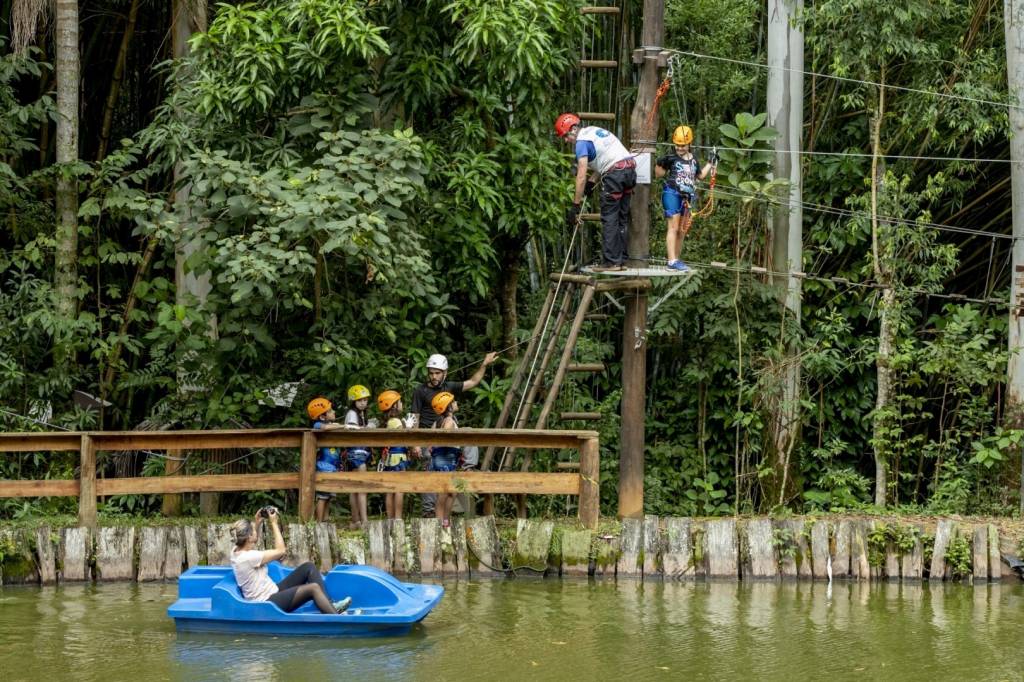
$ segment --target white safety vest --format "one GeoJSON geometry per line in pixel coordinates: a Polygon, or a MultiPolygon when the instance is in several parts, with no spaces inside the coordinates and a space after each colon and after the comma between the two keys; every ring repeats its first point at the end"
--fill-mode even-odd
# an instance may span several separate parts
{"type": "Polygon", "coordinates": [[[632,158],[632,154],[624,146],[614,134],[602,128],[594,126],[588,126],[581,129],[577,136],[577,141],[589,141],[595,146],[596,157],[587,163],[593,167],[602,175],[609,171],[617,163],[632,158]]]}

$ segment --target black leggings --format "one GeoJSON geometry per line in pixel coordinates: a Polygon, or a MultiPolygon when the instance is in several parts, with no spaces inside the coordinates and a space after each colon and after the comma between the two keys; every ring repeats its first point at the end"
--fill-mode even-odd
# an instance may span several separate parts
{"type": "Polygon", "coordinates": [[[337,613],[329,599],[322,575],[312,562],[307,562],[295,568],[287,577],[276,583],[279,591],[269,597],[270,601],[286,612],[291,612],[313,599],[322,613],[331,614],[337,613]]]}

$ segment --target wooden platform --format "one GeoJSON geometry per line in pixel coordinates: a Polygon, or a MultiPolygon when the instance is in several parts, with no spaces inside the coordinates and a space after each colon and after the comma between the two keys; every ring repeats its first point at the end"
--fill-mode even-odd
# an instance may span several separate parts
{"type": "Polygon", "coordinates": [[[663,266],[648,266],[636,268],[627,267],[625,270],[613,271],[594,271],[593,266],[585,266],[579,271],[593,277],[627,277],[638,278],[661,277],[686,277],[694,274],[694,270],[682,271],[670,270],[663,266]]]}

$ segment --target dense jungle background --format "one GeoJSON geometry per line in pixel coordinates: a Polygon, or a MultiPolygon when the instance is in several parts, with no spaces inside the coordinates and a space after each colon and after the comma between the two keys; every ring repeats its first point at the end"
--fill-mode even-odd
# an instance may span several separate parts
{"type": "MultiPolygon", "coordinates": [[[[346,387],[399,388],[408,402],[432,351],[449,354],[455,380],[468,377],[487,350],[505,351],[463,406],[463,426],[491,425],[544,295],[548,271],[560,271],[569,239],[563,215],[571,200],[571,157],[551,132],[556,114],[585,106],[576,72],[581,50],[615,26],[615,49],[625,56],[637,45],[641,2],[627,0],[621,21],[601,23],[575,0],[268,0],[255,4],[133,0],[4,0],[0,6],[0,426],[6,430],[305,426],[304,403],[320,393],[343,405],[346,387]],[[61,39],[79,45],[81,95],[61,112],[56,90],[76,78],[55,51],[61,39]],[[75,138],[58,131],[60,117],[74,117],[75,138]]],[[[1005,403],[1011,211],[1002,3],[990,0],[805,0],[805,60],[806,76],[803,149],[804,279],[801,325],[784,317],[772,279],[748,267],[772,269],[769,213],[785,195],[771,178],[772,131],[765,126],[767,8],[760,0],[668,0],[666,42],[674,56],[672,86],[659,107],[661,143],[680,122],[695,127],[698,145],[724,147],[712,214],[696,221],[682,254],[698,271],[649,316],[645,506],[654,515],[708,515],[755,511],[890,508],[908,512],[1013,514],[1019,507],[1021,429],[1005,403]],[[774,433],[781,383],[794,356],[801,366],[798,436],[780,453],[774,433]],[[887,388],[878,400],[880,362],[887,388]]],[[[613,515],[618,468],[620,311],[605,298],[597,304],[608,320],[588,327],[577,360],[607,364],[604,375],[571,378],[561,409],[601,411],[603,509],[613,515]]],[[[267,451],[188,455],[185,472],[280,471],[297,468],[295,453],[267,451]]],[[[73,476],[73,457],[26,455],[0,458],[0,479],[73,476]]],[[[156,475],[168,465],[161,453],[131,453],[102,458],[107,475],[156,475]]],[[[73,499],[0,500],[2,516],[71,511],[73,499]]],[[[107,514],[157,511],[158,497],[126,496],[106,499],[107,514]]],[[[665,255],[658,191],[652,191],[652,256],[665,255]]],[[[626,71],[615,95],[620,113],[631,108],[637,74],[626,71]]],[[[255,493],[222,497],[224,510],[287,497],[255,493]]],[[[534,499],[535,514],[565,514],[565,499],[534,499]]],[[[623,115],[612,127],[629,141],[623,115]]],[[[652,301],[671,285],[658,282],[652,301]]],[[[553,453],[536,464],[553,468],[553,453]]]]}

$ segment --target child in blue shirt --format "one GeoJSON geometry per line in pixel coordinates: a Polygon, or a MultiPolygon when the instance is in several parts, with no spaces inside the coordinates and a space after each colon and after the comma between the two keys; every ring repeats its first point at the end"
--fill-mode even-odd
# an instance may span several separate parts
{"type": "MultiPolygon", "coordinates": [[[[312,400],[307,406],[307,413],[313,422],[312,426],[313,430],[330,430],[342,428],[336,421],[336,416],[331,403],[327,398],[319,397],[312,400]]],[[[327,472],[336,472],[341,470],[342,453],[340,448],[334,447],[323,447],[318,450],[316,462],[316,471],[327,472]]],[[[327,521],[329,502],[335,497],[334,493],[323,492],[317,491],[316,496],[316,504],[315,517],[318,522],[327,521]]]]}

